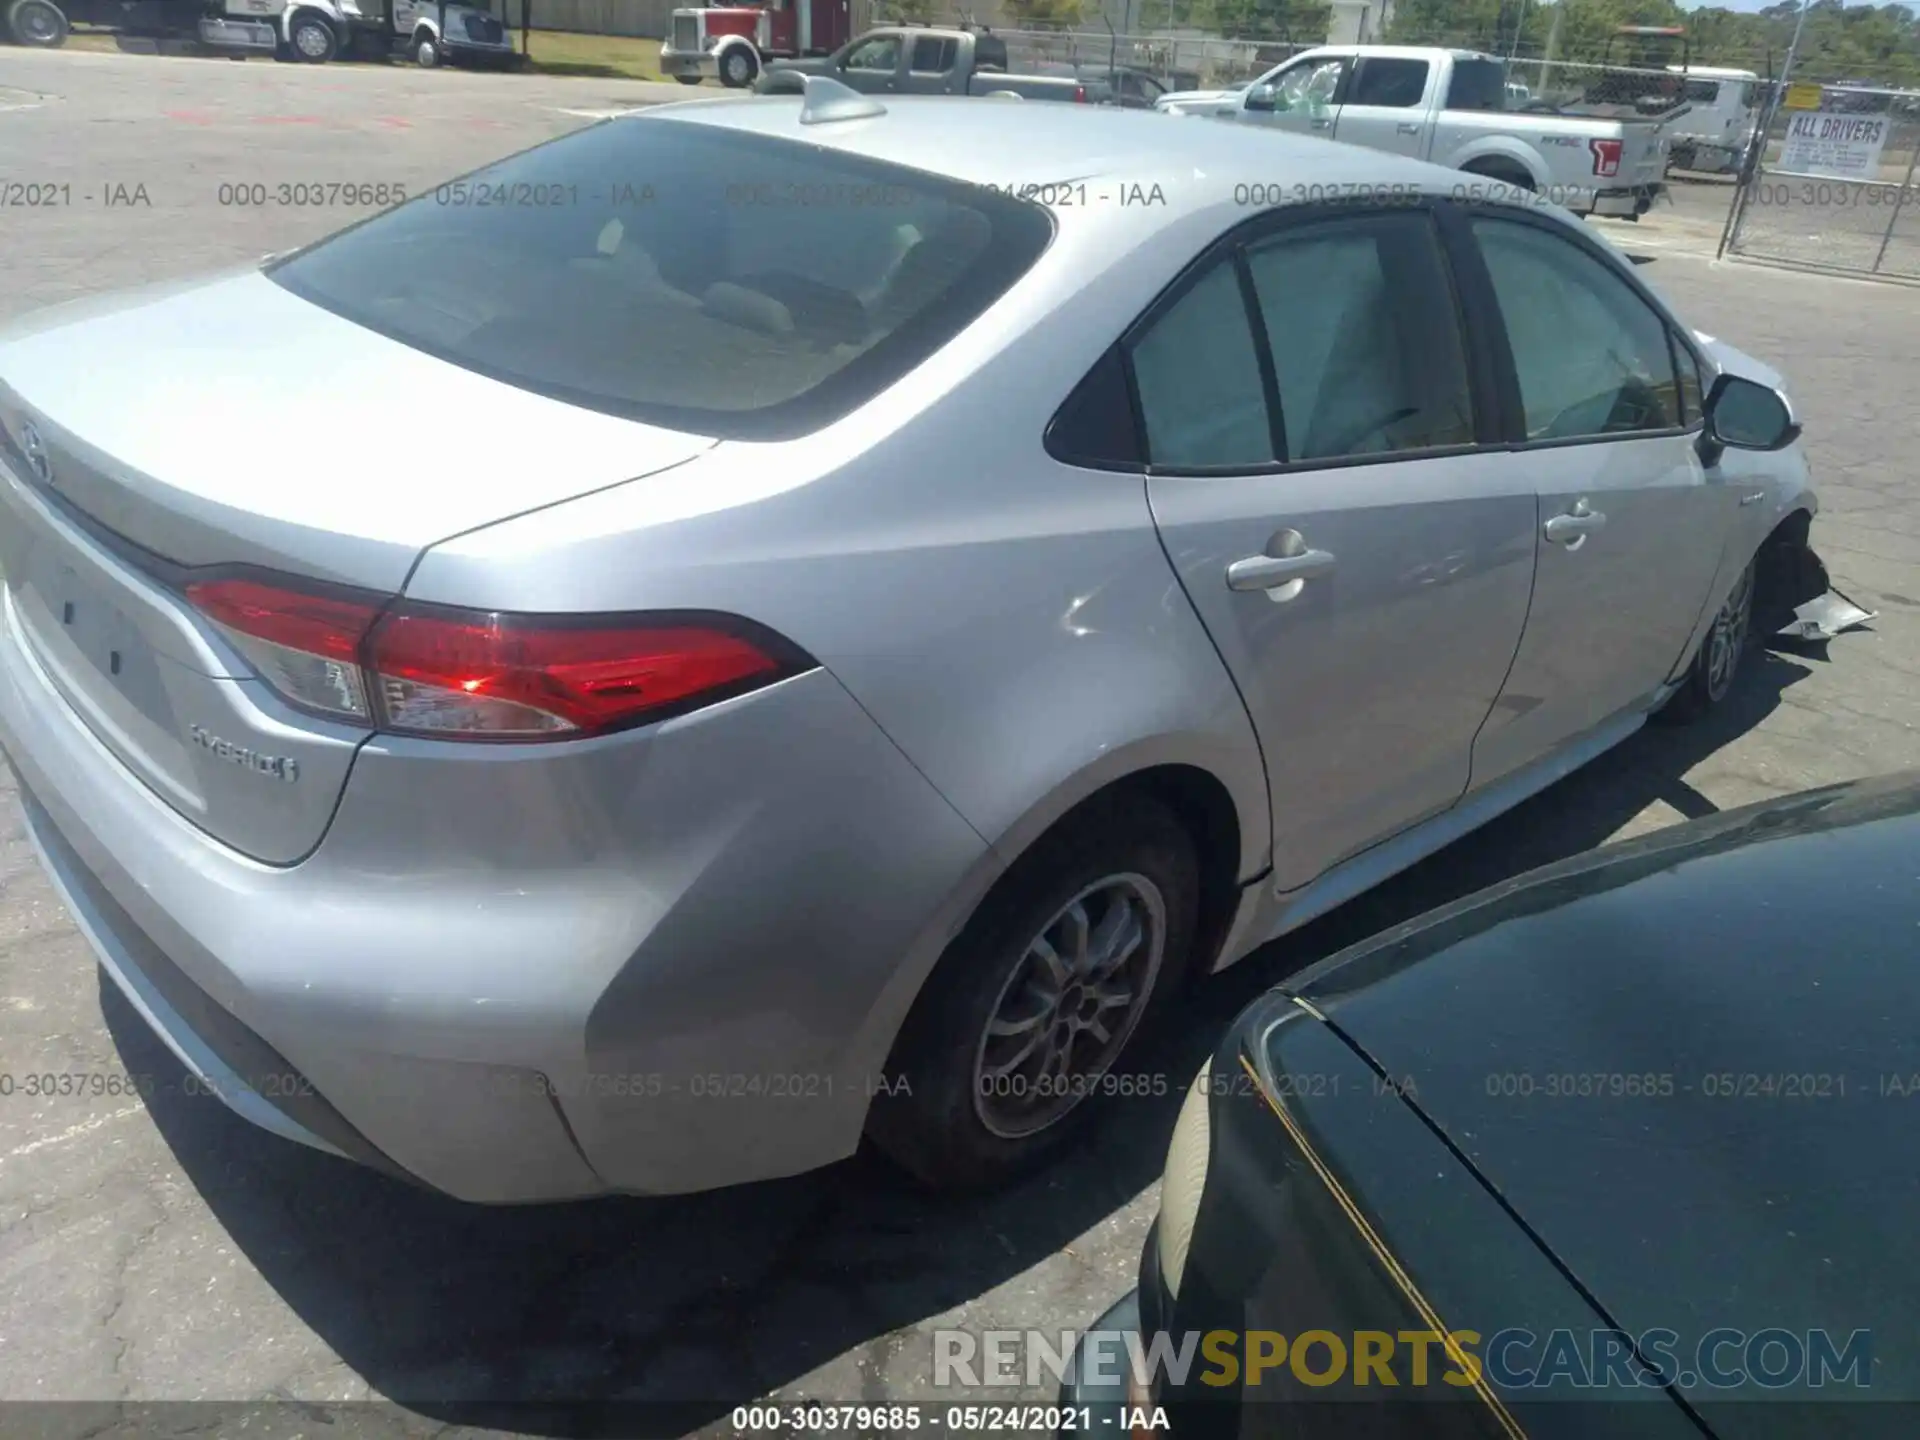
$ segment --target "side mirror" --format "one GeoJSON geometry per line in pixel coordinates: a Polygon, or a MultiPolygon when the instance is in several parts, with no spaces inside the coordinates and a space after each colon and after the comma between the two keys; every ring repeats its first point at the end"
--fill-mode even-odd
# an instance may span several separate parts
{"type": "Polygon", "coordinates": [[[1275,111],[1278,107],[1274,85],[1266,83],[1251,86],[1245,93],[1244,108],[1250,111],[1269,112],[1275,111]]]}
{"type": "Polygon", "coordinates": [[[1765,452],[1782,450],[1798,439],[1802,431],[1785,397],[1773,388],[1733,374],[1722,374],[1715,379],[1703,404],[1706,438],[1715,446],[1765,452]]]}

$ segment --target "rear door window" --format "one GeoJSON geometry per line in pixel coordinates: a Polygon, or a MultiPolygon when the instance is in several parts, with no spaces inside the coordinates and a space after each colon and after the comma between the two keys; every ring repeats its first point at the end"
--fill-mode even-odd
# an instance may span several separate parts
{"type": "Polygon", "coordinates": [[[1462,111],[1501,111],[1508,108],[1507,72],[1505,65],[1490,59],[1455,59],[1449,85],[1445,108],[1462,111]]]}
{"type": "Polygon", "coordinates": [[[1419,105],[1425,94],[1430,68],[1428,62],[1419,60],[1363,58],[1345,103],[1351,106],[1373,106],[1387,108],[1413,108],[1419,105]]]}
{"type": "Polygon", "coordinates": [[[957,52],[957,43],[953,38],[917,37],[913,43],[910,65],[911,72],[925,74],[944,74],[953,68],[957,52]]]}
{"type": "Polygon", "coordinates": [[[1053,226],[1043,207],[923,173],[793,141],[672,120],[639,117],[610,121],[510,158],[297,253],[267,271],[285,289],[359,324],[456,364],[573,403],[692,432],[738,438],[780,438],[809,432],[864,403],[979,317],[1046,249],[1053,226]]]}

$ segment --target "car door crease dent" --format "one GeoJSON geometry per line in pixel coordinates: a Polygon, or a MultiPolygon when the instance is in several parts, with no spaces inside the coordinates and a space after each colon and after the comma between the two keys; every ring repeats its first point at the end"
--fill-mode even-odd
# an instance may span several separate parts
{"type": "Polygon", "coordinates": [[[1389,1086],[1420,1122],[1474,1178],[1543,1256],[1602,1320],[1628,1342],[1634,1360],[1649,1373],[1661,1377],[1663,1389],[1706,1437],[1714,1434],[1687,1397],[1676,1388],[1676,1380],[1651,1363],[1641,1349],[1638,1337],[1632,1336],[1550,1244],[1516,1209],[1498,1187],[1407,1091],[1407,1087],[1393,1080],[1376,1059],[1336,1022],[1314,1008],[1303,1006],[1354,1052],[1383,1085],[1389,1086]]]}

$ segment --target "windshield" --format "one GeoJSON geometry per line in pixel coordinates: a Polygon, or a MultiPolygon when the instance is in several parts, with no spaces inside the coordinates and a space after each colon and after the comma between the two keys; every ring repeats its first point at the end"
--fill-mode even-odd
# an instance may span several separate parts
{"type": "Polygon", "coordinates": [[[270,278],[299,296],[373,330],[464,367],[573,403],[701,434],[770,440],[808,432],[852,410],[932,353],[988,308],[1043,252],[1053,230],[1044,208],[926,174],[796,142],[664,119],[614,119],[480,170],[269,267],[270,278]]]}

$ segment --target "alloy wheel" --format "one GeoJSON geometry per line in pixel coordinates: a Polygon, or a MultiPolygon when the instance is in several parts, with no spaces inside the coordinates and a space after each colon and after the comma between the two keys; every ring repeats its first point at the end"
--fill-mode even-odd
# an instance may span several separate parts
{"type": "Polygon", "coordinates": [[[1131,873],[1108,876],[1081,890],[1032,938],[1008,978],[975,1052],[973,1086],[976,1111],[986,1129],[1004,1139],[1019,1139],[1050,1128],[1095,1090],[1126,1044],[1155,989],[1165,947],[1166,905],[1158,887],[1143,875],[1131,873]]]}
{"type": "Polygon", "coordinates": [[[1749,565],[1714,619],[1707,643],[1706,685],[1709,698],[1718,702],[1730,688],[1748,637],[1751,617],[1754,579],[1753,567],[1749,565]]]}

